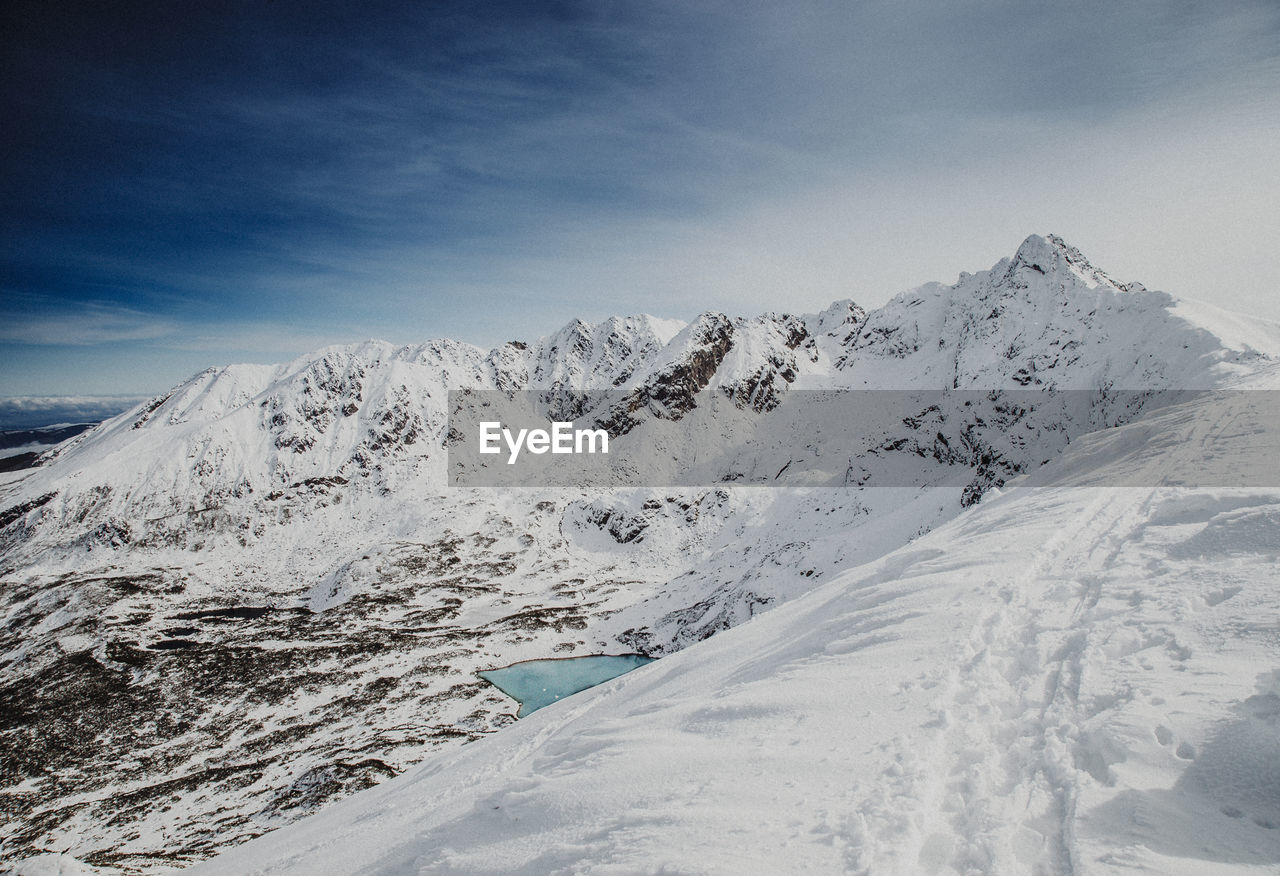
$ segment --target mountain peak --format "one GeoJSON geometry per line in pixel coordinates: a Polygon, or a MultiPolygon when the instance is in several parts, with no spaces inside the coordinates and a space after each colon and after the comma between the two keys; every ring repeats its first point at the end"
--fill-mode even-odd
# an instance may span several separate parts
{"type": "Polygon", "coordinates": [[[1059,236],[1050,234],[1045,237],[1033,233],[1025,239],[1013,257],[1005,276],[1011,278],[1022,272],[1031,271],[1047,276],[1065,273],[1069,273],[1090,286],[1105,286],[1124,292],[1126,288],[1115,282],[1104,272],[1092,265],[1080,250],[1069,244],[1059,236]]]}
{"type": "Polygon", "coordinates": [[[1037,234],[1031,234],[1020,245],[1014,256],[1014,262],[1026,264],[1032,266],[1051,261],[1057,249],[1049,240],[1061,241],[1053,235],[1049,235],[1050,240],[1037,234]]]}

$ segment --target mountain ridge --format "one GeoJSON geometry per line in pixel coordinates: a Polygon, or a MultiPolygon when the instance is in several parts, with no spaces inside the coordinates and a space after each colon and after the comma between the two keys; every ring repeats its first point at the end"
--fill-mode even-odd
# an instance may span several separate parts
{"type": "MultiPolygon", "coordinates": [[[[196,873],[304,873],[319,864],[364,872],[781,871],[1254,873],[1280,863],[1275,776],[1278,647],[1267,631],[1279,615],[1273,594],[1277,489],[1105,488],[1010,490],[866,565],[854,567],[748,623],[522,721],[519,725],[198,867],[196,873]]],[[[1259,426],[1242,402],[1181,446],[1186,456],[1239,451],[1259,426]]],[[[1085,440],[1061,457],[1067,466],[1118,462],[1102,443],[1085,440]]],[[[1177,435],[1191,408],[1165,416],[1177,435]]],[[[1274,366],[1256,388],[1280,387],[1274,366]]]]}
{"type": "MultiPolygon", "coordinates": [[[[214,367],[47,453],[41,467],[0,482],[0,611],[0,704],[16,716],[0,732],[16,769],[6,851],[68,846],[89,863],[138,873],[198,860],[408,769],[440,747],[489,735],[514,720],[509,703],[473,672],[527,658],[624,648],[662,656],[683,650],[902,546],[960,515],[1008,477],[1043,461],[1014,445],[995,467],[956,435],[967,423],[927,417],[902,426],[864,476],[919,462],[972,479],[973,490],[945,487],[753,491],[733,485],[684,489],[467,491],[446,487],[444,461],[449,389],[534,390],[556,404],[574,405],[578,389],[608,389],[627,398],[616,425],[634,439],[686,428],[708,446],[711,471],[730,473],[739,463],[699,418],[713,396],[732,406],[740,423],[766,423],[781,398],[796,389],[1166,389],[1226,387],[1274,362],[1280,329],[1255,324],[1220,343],[1210,310],[1177,313],[1177,299],[1134,284],[1117,285],[1059,239],[1033,237],[990,269],[904,292],[872,312],[841,300],[816,315],[703,313],[688,325],[644,316],[570,323],[545,338],[484,349],[445,339],[398,347],[381,341],[331,347],[280,365],[214,367]],[[74,709],[92,733],[70,733],[62,721],[74,709]]],[[[1015,427],[1065,435],[1052,411],[991,421],[989,438],[1015,427]]],[[[791,452],[779,432],[775,453],[791,452]]]]}

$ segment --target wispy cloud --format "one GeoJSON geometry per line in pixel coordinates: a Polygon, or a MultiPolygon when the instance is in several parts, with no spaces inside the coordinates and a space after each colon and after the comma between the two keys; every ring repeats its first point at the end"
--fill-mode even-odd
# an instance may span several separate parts
{"type": "Polygon", "coordinates": [[[103,352],[129,340],[154,351],[153,373],[167,375],[195,360],[282,356],[308,345],[378,334],[399,343],[444,334],[484,343],[547,331],[575,316],[646,310],[682,317],[708,307],[739,311],[822,306],[823,299],[852,294],[871,304],[903,285],[984,266],[1032,231],[1060,231],[1119,274],[1188,291],[1215,284],[1243,305],[1274,308],[1277,223],[1261,206],[1280,197],[1276,165],[1257,147],[1280,128],[1280,8],[1268,0],[1189,4],[1144,0],[1047,6],[1019,0],[788,3],[672,0],[476,4],[445,2],[318,7],[301,17],[287,3],[256,6],[242,19],[187,10],[140,23],[106,7],[19,24],[28,89],[8,94],[4,173],[14,209],[0,212],[5,284],[42,297],[38,306],[1,305],[0,339],[29,351],[42,344],[103,352]]]}
{"type": "Polygon", "coordinates": [[[279,362],[285,357],[306,353],[327,346],[369,339],[378,339],[379,331],[358,325],[345,324],[326,330],[313,330],[285,323],[254,322],[190,326],[189,332],[174,344],[184,350],[205,354],[210,357],[211,363],[226,364],[235,361],[279,362]]]}
{"type": "Polygon", "coordinates": [[[7,293],[0,311],[4,317],[0,324],[0,340],[23,345],[84,346],[130,341],[152,340],[172,334],[176,329],[176,322],[171,319],[112,304],[88,302],[69,308],[66,302],[50,301],[48,297],[7,293]]]}
{"type": "Polygon", "coordinates": [[[118,412],[149,397],[148,396],[125,395],[121,396],[33,396],[0,398],[0,415],[7,415],[15,413],[26,414],[41,414],[53,410],[74,408],[83,411],[101,412],[105,411],[118,412]]]}

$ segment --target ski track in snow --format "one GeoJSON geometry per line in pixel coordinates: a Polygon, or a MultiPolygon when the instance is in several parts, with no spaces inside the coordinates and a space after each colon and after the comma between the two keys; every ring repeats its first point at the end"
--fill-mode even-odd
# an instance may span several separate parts
{"type": "MultiPolygon", "coordinates": [[[[1162,873],[1271,872],[1280,864],[1280,617],[1274,597],[1280,491],[1235,489],[1051,488],[1010,489],[909,545],[726,633],[540,713],[435,765],[219,858],[198,872],[576,872],[1162,873]]],[[[1187,454],[1227,453],[1253,429],[1238,415],[1171,421],[1187,454]]]]}
{"type": "Polygon", "coordinates": [[[1274,507],[1280,494],[1176,489],[1012,490],[910,546],[728,633],[533,716],[501,735],[473,744],[455,760],[391,783],[216,860],[197,872],[810,872],[931,873],[1264,872],[1280,865],[1276,772],[1277,612],[1267,603],[1275,559],[1242,553],[1233,588],[1213,588],[1205,558],[1169,559],[1216,518],[1274,507]],[[1246,740],[1241,749],[1212,756],[1214,741],[1233,734],[1246,740]],[[1243,624],[1263,634],[1215,638],[1214,631],[1243,624]],[[1237,788],[1233,780],[1261,772],[1259,789],[1237,788]],[[1252,712],[1235,731],[1231,721],[1243,702],[1252,712]]]}

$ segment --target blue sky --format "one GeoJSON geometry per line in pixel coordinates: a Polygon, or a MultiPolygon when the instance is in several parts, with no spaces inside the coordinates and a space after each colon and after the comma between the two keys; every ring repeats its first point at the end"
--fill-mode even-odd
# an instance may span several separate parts
{"type": "Polygon", "coordinates": [[[234,361],[278,361],[325,344],[379,337],[404,343],[445,335],[485,345],[548,332],[572,318],[642,311],[686,319],[701,311],[817,310],[839,296],[876,306],[901,288],[990,266],[1032,232],[1061,234],[1115,276],[1280,320],[1280,161],[1280,6],[1273,2],[831,2],[279,2],[4,4],[0,297],[0,398],[157,393],[203,367],[234,361]]]}

